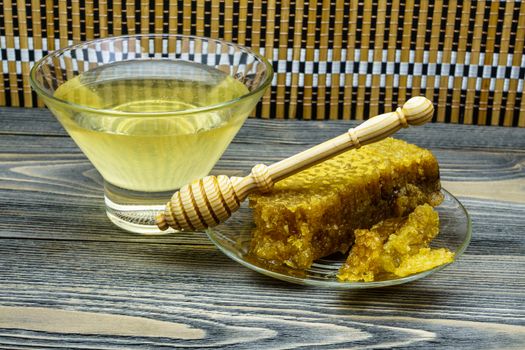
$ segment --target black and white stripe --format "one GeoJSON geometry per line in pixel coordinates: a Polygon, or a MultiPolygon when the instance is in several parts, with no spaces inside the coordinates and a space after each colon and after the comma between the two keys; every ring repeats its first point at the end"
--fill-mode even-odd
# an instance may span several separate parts
{"type": "MultiPolygon", "coordinates": [[[[366,77],[364,87],[372,88],[372,76],[380,76],[379,88],[386,88],[386,76],[393,76],[393,88],[399,87],[399,78],[403,76],[407,77],[406,88],[413,88],[413,77],[421,77],[420,88],[431,88],[438,89],[442,84],[442,79],[448,79],[448,89],[452,89],[456,79],[461,78],[461,89],[466,91],[468,80],[476,79],[475,90],[481,92],[483,80],[490,79],[488,91],[495,91],[496,79],[504,79],[502,92],[509,92],[510,80],[517,80],[516,93],[522,93],[524,88],[525,55],[521,55],[519,66],[513,64],[516,60],[513,53],[506,54],[505,65],[496,64],[501,61],[500,53],[494,53],[489,56],[480,52],[476,63],[471,63],[472,53],[465,52],[462,63],[458,63],[458,52],[450,52],[450,62],[443,62],[443,51],[437,52],[435,62],[430,62],[430,51],[423,51],[423,62],[415,62],[416,50],[409,50],[408,61],[401,60],[401,50],[396,50],[394,61],[387,61],[387,50],[382,50],[382,61],[373,61],[375,51],[356,49],[351,52],[342,48],[338,54],[345,60],[333,61],[334,49],[327,49],[327,59],[323,61],[319,60],[320,54],[319,48],[314,50],[314,60],[306,61],[306,49],[299,49],[299,60],[292,60],[294,50],[290,48],[287,52],[287,60],[279,60],[279,49],[274,49],[272,54],[275,73],[286,75],[286,87],[291,87],[293,74],[298,74],[298,87],[304,87],[304,75],[313,75],[313,86],[318,86],[319,75],[326,75],[326,87],[332,87],[332,76],[339,75],[339,88],[347,85],[347,79],[351,79],[351,86],[358,87],[360,75],[366,77]],[[434,77],[434,86],[427,85],[428,77],[434,77]],[[353,59],[345,59],[351,55],[353,59]],[[489,60],[494,63],[485,64],[489,60]]],[[[6,36],[0,36],[3,72],[9,72],[9,62],[15,62],[16,74],[22,74],[22,62],[33,64],[48,53],[46,38],[42,39],[42,49],[34,49],[32,38],[28,38],[28,49],[20,49],[20,39],[15,37],[13,48],[6,48],[6,36]]],[[[88,62],[96,62],[101,54],[103,62],[108,62],[113,59],[121,60],[123,53],[111,46],[88,51],[88,62]]],[[[152,56],[156,58],[168,58],[189,59],[189,54],[176,55],[181,49],[179,40],[175,52],[167,53],[167,42],[163,42],[163,52],[152,56]]],[[[223,64],[235,59],[230,54],[218,51],[210,64],[223,64]]],[[[209,55],[205,46],[200,53],[195,53],[196,56],[209,55]]],[[[135,52],[137,58],[143,54],[138,46],[135,52]]],[[[273,77],[272,86],[277,86],[277,78],[273,77]]],[[[60,44],[58,38],[54,43],[57,48],[60,44]]],[[[264,47],[259,52],[264,55],[264,47]]]]}

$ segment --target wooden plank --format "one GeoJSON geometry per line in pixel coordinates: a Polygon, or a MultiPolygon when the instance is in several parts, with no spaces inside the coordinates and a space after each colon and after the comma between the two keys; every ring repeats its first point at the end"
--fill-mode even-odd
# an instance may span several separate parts
{"type": "MultiPolygon", "coordinates": [[[[128,234],[117,229],[106,219],[103,206],[102,179],[47,110],[0,109],[0,236],[48,239],[114,241],[150,241],[183,244],[209,244],[204,235],[182,234],[171,236],[145,237],[128,234]]],[[[474,215],[475,221],[491,216],[494,210],[489,203],[500,205],[497,227],[481,225],[475,229],[489,238],[495,230],[510,231],[509,236],[520,234],[518,223],[525,227],[522,203],[525,196],[524,176],[525,152],[525,129],[434,124],[416,128],[401,130],[398,137],[431,149],[439,160],[444,186],[463,201],[470,201],[466,209],[477,211],[474,215]]],[[[251,120],[247,122],[214,169],[213,174],[246,175],[257,161],[269,164],[299,152],[312,145],[342,133],[355,122],[336,121],[318,122],[251,120]]]]}
{"type": "Polygon", "coordinates": [[[427,348],[433,346],[453,349],[460,341],[462,348],[471,349],[494,345],[495,339],[508,348],[519,348],[525,344],[523,277],[515,274],[525,267],[525,258],[521,256],[467,255],[451,267],[428,278],[406,285],[366,291],[341,292],[290,285],[255,273],[236,264],[211,247],[197,247],[161,244],[129,244],[123,243],[26,241],[4,239],[0,249],[3,265],[0,275],[3,282],[0,286],[0,344],[1,348],[30,347],[45,348],[49,347],[106,349],[120,347],[135,349],[187,346],[205,346],[250,349],[257,348],[328,347],[347,348],[356,346],[374,348],[407,347],[427,348]]]}
{"type": "MultiPolygon", "coordinates": [[[[54,182],[69,178],[73,183],[77,182],[81,183],[85,179],[95,183],[101,182],[98,175],[89,162],[78,150],[71,140],[62,138],[43,138],[46,142],[24,145],[32,137],[4,136],[0,139],[0,147],[3,151],[0,155],[0,174],[5,178],[9,177],[17,181],[28,181],[22,177],[22,171],[26,173],[26,177],[32,178],[37,182],[46,181],[50,185],[54,182]],[[52,173],[54,177],[48,178],[52,173]]],[[[448,181],[500,181],[512,179],[519,179],[524,176],[525,151],[492,151],[456,150],[437,148],[433,148],[432,151],[440,163],[442,178],[448,181]]],[[[258,162],[263,162],[268,164],[297,153],[305,148],[306,144],[279,144],[255,142],[251,146],[265,154],[257,154],[255,150],[246,150],[247,145],[240,140],[231,144],[211,173],[226,173],[230,175],[247,173],[258,162]]],[[[78,188],[81,196],[87,189],[78,188]]]]}
{"type": "MultiPolygon", "coordinates": [[[[0,236],[55,239],[127,241],[156,241],[169,243],[206,244],[205,235],[182,234],[170,236],[146,237],[127,234],[112,226],[105,216],[102,193],[102,179],[69,138],[9,135],[0,137],[0,236]]],[[[474,221],[494,215],[503,216],[497,230],[508,231],[507,235],[521,235],[519,225],[525,227],[525,210],[524,206],[525,188],[523,165],[525,161],[525,150],[485,150],[433,148],[440,165],[444,186],[463,201],[472,199],[474,203],[467,206],[468,211],[478,210],[474,221]],[[497,202],[502,207],[499,211],[490,206],[497,202]],[[508,203],[516,204],[515,208],[508,203]]],[[[300,151],[309,145],[292,140],[302,140],[300,131],[295,129],[289,142],[278,142],[267,137],[254,141],[248,132],[237,139],[223,156],[213,171],[214,174],[245,176],[256,161],[270,164],[300,151]],[[246,145],[251,145],[251,152],[246,145]]],[[[267,132],[258,134],[275,135],[279,129],[284,139],[286,133],[282,129],[266,127],[267,132]]],[[[478,230],[485,230],[488,238],[493,232],[494,226],[481,226],[478,230]]]]}
{"type": "MultiPolygon", "coordinates": [[[[70,139],[49,137],[44,138],[24,136],[1,136],[0,141],[0,147],[2,151],[0,155],[0,170],[5,173],[10,167],[25,164],[29,166],[34,166],[37,172],[39,166],[47,167],[64,165],[70,169],[61,170],[67,177],[67,171],[74,177],[79,179],[83,176],[90,176],[79,172],[88,172],[93,168],[70,139]]],[[[513,178],[523,176],[524,151],[512,150],[498,151],[494,150],[478,151],[470,149],[456,150],[445,148],[430,147],[440,162],[442,174],[447,180],[455,179],[459,181],[478,181],[501,180],[508,179],[511,173],[513,178]]],[[[263,139],[252,142],[253,147],[264,154],[246,149],[248,134],[239,134],[237,139],[230,146],[212,172],[242,173],[248,171],[257,162],[273,162],[292,155],[311,145],[300,141],[278,143],[263,139]]],[[[412,142],[419,140],[406,137],[401,138],[412,142]]],[[[424,147],[429,146],[423,142],[415,142],[424,147]]]]}
{"type": "MultiPolygon", "coordinates": [[[[154,242],[181,244],[210,244],[203,233],[181,233],[174,235],[146,236],[130,234],[120,230],[111,224],[105,215],[102,194],[102,188],[90,183],[86,179],[87,184],[78,184],[79,188],[88,188],[83,191],[74,189],[74,182],[50,186],[43,184],[2,179],[0,183],[0,237],[7,238],[11,237],[35,239],[105,241],[154,242]]],[[[470,245],[469,252],[487,254],[494,249],[501,249],[510,255],[519,255],[523,253],[522,230],[525,225],[525,205],[519,197],[524,198],[523,180],[521,180],[521,189],[514,191],[515,197],[505,201],[503,192],[498,197],[498,190],[494,191],[492,196],[482,193],[474,194],[467,192],[473,189],[494,187],[498,183],[490,182],[469,182],[467,187],[463,182],[458,183],[445,181],[443,186],[459,197],[472,217],[475,236],[481,242],[470,245]]],[[[505,180],[514,185],[516,180],[505,180]]],[[[512,196],[512,186],[508,189],[512,196]]]]}
{"type": "MultiPolygon", "coordinates": [[[[486,127],[467,125],[451,125],[434,123],[418,127],[411,127],[399,131],[395,136],[424,147],[445,149],[458,148],[506,149],[525,150],[525,128],[486,127]]],[[[327,121],[319,122],[292,120],[270,120],[248,119],[234,141],[241,143],[250,143],[263,144],[272,143],[284,145],[292,144],[303,145],[310,145],[318,143],[343,133],[349,128],[359,124],[355,121],[327,121]]],[[[0,135],[21,135],[66,136],[67,134],[48,110],[35,108],[31,109],[0,107],[0,135]]],[[[42,139],[38,142],[49,142],[42,139]]],[[[59,141],[66,145],[67,141],[59,141]]],[[[1,136],[0,142],[5,137],[1,136]]],[[[4,152],[4,148],[0,148],[4,152]]]]}
{"type": "Polygon", "coordinates": [[[486,200],[511,202],[523,204],[525,201],[525,180],[521,174],[519,177],[504,180],[480,181],[459,181],[455,180],[442,182],[442,186],[455,195],[455,196],[473,198],[478,198],[486,200]]]}
{"type": "MultiPolygon", "coordinates": [[[[378,289],[346,292],[296,286],[257,274],[228,259],[215,248],[202,232],[150,237],[126,233],[113,226],[105,216],[101,178],[46,109],[0,109],[0,282],[0,348],[145,349],[188,347],[217,347],[241,349],[310,348],[455,348],[476,349],[489,347],[518,349],[525,347],[525,266],[523,230],[525,224],[525,129],[436,124],[402,130],[398,137],[431,149],[439,160],[444,187],[460,198],[472,217],[474,237],[466,252],[455,264],[436,274],[410,284],[378,289]]],[[[310,122],[249,119],[212,172],[242,176],[258,161],[268,164],[342,133],[358,123],[345,121],[310,122]]]]}
{"type": "Polygon", "coordinates": [[[0,107],[0,134],[17,134],[40,135],[67,135],[66,133],[49,110],[42,108],[34,108],[30,109],[22,108],[0,107]]]}
{"type": "MultiPolygon", "coordinates": [[[[38,192],[34,189],[17,187],[12,190],[0,189],[0,238],[12,238],[82,241],[154,243],[185,245],[203,245],[207,246],[211,244],[203,233],[181,233],[174,235],[144,236],[127,233],[112,225],[105,215],[101,190],[98,197],[93,195],[81,197],[63,193],[54,193],[49,189],[45,192],[38,192]]],[[[468,249],[469,254],[490,255],[492,251],[503,252],[507,255],[522,255],[524,247],[523,238],[523,227],[525,227],[525,204],[517,202],[459,196],[471,216],[473,224],[474,239],[468,249]]],[[[479,185],[488,187],[494,184],[485,182],[479,185]]]]}

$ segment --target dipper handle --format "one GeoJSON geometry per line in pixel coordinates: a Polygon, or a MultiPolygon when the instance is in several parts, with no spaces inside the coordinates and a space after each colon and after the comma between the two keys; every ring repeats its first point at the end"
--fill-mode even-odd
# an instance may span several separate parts
{"type": "Polygon", "coordinates": [[[218,225],[230,217],[239,207],[249,194],[255,191],[268,192],[273,188],[274,183],[296,173],[350,149],[355,148],[381,140],[409,125],[422,125],[431,119],[434,111],[432,102],[421,96],[410,99],[401,107],[392,112],[379,115],[364,122],[358,126],[341,135],[288,158],[268,166],[261,164],[254,166],[250,174],[245,177],[209,176],[184,186],[172,196],[171,200],[166,205],[165,211],[158,214],[156,219],[159,229],[165,230],[171,227],[177,230],[195,231],[218,225]]]}

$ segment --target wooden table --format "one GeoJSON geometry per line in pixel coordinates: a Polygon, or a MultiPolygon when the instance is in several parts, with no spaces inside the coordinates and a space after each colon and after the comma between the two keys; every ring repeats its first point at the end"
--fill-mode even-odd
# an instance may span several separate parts
{"type": "MultiPolygon", "coordinates": [[[[218,346],[235,349],[344,348],[402,348],[525,349],[525,129],[434,124],[400,131],[399,137],[433,150],[441,165],[443,185],[460,199],[473,217],[473,236],[471,245],[457,263],[436,274],[413,283],[387,288],[352,291],[327,290],[289,284],[260,275],[237,264],[221,254],[202,233],[150,237],[128,234],[113,226],[105,217],[101,178],[47,110],[2,108],[0,112],[0,349],[50,348],[105,349],[125,348],[130,349],[218,346]]],[[[356,123],[248,120],[213,172],[239,175],[258,161],[270,163],[343,132],[356,123]]]]}

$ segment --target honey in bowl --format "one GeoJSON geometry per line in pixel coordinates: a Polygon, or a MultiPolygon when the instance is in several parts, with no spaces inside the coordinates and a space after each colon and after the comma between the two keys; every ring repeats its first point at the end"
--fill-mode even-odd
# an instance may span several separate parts
{"type": "Polygon", "coordinates": [[[222,71],[202,64],[184,61],[151,59],[153,60],[134,60],[103,65],[64,82],[54,93],[55,97],[81,106],[114,111],[112,115],[92,115],[87,112],[78,113],[73,109],[56,109],[55,114],[81,149],[108,182],[121,188],[134,191],[155,192],[174,190],[190,181],[207,175],[242,125],[249,110],[230,116],[224,110],[199,112],[178,117],[170,116],[168,112],[178,112],[218,104],[238,98],[250,92],[245,85],[222,71]],[[155,113],[167,113],[166,117],[149,117],[155,113]]]}

